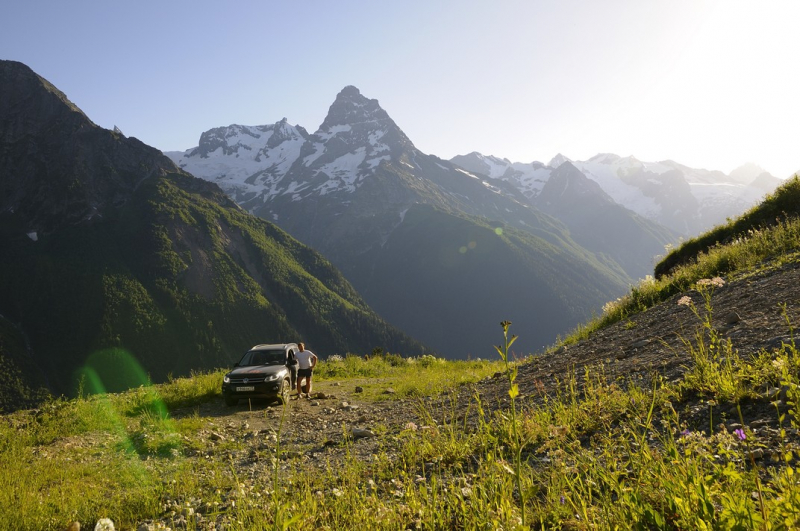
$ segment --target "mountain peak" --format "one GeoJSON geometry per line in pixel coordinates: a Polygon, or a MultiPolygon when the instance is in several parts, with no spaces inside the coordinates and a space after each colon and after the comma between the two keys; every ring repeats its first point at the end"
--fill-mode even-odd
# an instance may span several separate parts
{"type": "Polygon", "coordinates": [[[553,157],[547,165],[548,166],[555,169],[561,165],[566,162],[572,162],[572,160],[560,153],[559,153],[553,157]]]}
{"type": "Polygon", "coordinates": [[[29,230],[51,232],[64,225],[82,223],[103,215],[105,211],[123,205],[143,179],[177,170],[173,163],[158,151],[136,140],[102,128],[95,124],[59,90],[24,64],[12,61],[0,61],[0,129],[3,133],[0,143],[0,174],[0,212],[14,213],[29,230]]]}
{"type": "Polygon", "coordinates": [[[348,85],[343,88],[339,93],[339,97],[349,97],[349,98],[361,96],[360,90],[356,87],[352,85],[348,85]]]}
{"type": "Polygon", "coordinates": [[[728,177],[733,181],[744,184],[749,184],[762,174],[767,173],[763,168],[752,162],[748,162],[731,171],[728,177]]]}
{"type": "Polygon", "coordinates": [[[363,96],[356,86],[349,85],[343,88],[337,96],[320,128],[323,132],[335,126],[352,125],[358,123],[391,120],[388,115],[380,106],[377,99],[370,99],[363,96]]]}

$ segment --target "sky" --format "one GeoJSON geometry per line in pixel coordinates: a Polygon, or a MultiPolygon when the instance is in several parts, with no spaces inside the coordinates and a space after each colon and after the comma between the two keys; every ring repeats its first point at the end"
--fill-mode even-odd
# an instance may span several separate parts
{"type": "Polygon", "coordinates": [[[0,25],[0,59],[21,61],[59,88],[99,126],[114,128],[166,152],[196,147],[202,131],[231,124],[262,125],[286,119],[315,132],[341,88],[355,84],[364,96],[377,100],[420,151],[446,159],[474,151],[519,162],[548,161],[559,152],[577,161],[605,152],[651,161],[670,159],[692,167],[728,172],[749,161],[782,178],[800,170],[800,0],[601,0],[412,0],[392,1],[241,0],[237,2],[172,0],[124,2],[94,0],[4,0],[0,25]]]}

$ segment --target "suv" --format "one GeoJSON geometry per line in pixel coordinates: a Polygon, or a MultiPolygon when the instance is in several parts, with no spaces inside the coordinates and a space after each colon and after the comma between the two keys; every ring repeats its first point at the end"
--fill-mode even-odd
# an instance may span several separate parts
{"type": "Polygon", "coordinates": [[[227,406],[235,406],[240,398],[263,398],[277,400],[284,404],[288,401],[291,388],[289,360],[293,358],[299,347],[294,343],[286,344],[263,344],[254,346],[234,365],[234,369],[224,376],[222,386],[222,395],[227,406]]]}

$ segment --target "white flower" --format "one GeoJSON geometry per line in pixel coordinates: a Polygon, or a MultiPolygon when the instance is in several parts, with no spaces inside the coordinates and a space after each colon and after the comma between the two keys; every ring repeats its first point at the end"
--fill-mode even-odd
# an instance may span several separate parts
{"type": "Polygon", "coordinates": [[[115,531],[115,527],[113,521],[108,518],[101,518],[96,524],[94,531],[115,531]]]}
{"type": "Polygon", "coordinates": [[[690,306],[692,305],[692,301],[690,297],[688,296],[683,296],[678,300],[677,304],[681,306],[690,306]]]}

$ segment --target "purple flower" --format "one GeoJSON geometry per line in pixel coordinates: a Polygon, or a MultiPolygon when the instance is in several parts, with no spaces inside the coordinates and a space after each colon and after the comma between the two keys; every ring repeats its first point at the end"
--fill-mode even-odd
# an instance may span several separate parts
{"type": "Polygon", "coordinates": [[[691,434],[691,431],[688,429],[684,429],[686,430],[681,431],[681,435],[685,437],[691,434]]]}
{"type": "Polygon", "coordinates": [[[565,498],[562,494],[560,497],[560,504],[563,505],[565,504],[565,498]]]}
{"type": "Polygon", "coordinates": [[[735,429],[733,433],[742,441],[746,440],[746,435],[743,429],[735,429]]]}

